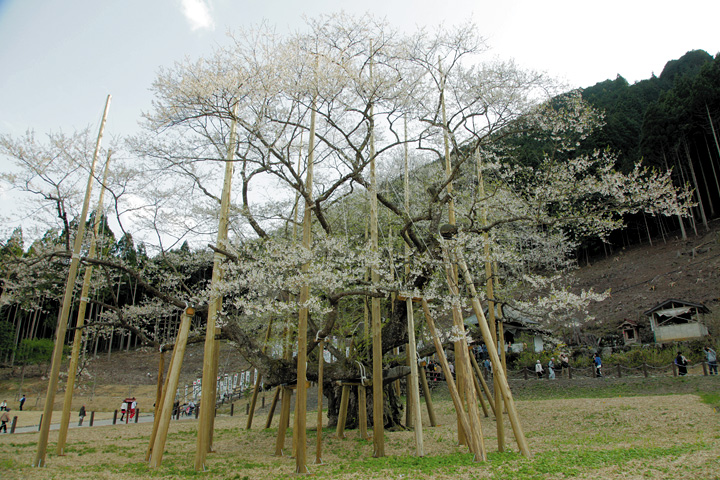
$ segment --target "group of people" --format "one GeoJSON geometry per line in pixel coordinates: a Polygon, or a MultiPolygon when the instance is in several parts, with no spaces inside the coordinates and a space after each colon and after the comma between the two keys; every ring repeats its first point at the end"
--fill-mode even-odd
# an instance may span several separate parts
{"type": "MultiPolygon", "coordinates": [[[[569,359],[565,353],[561,353],[559,356],[559,364],[555,364],[555,357],[551,357],[547,364],[548,379],[556,379],[556,369],[560,370],[561,375],[562,373],[562,369],[569,369],[569,359]]],[[[538,380],[544,377],[545,369],[539,359],[538,359],[535,366],[535,370],[538,380]]]]}
{"type": "MultiPolygon", "coordinates": [[[[0,404],[0,412],[3,412],[0,415],[0,432],[7,433],[7,424],[10,420],[10,416],[8,412],[12,411],[11,410],[8,405],[6,400],[3,400],[0,404]]],[[[22,411],[26,398],[23,394],[19,402],[19,410],[22,411]]]]}
{"type": "Polygon", "coordinates": [[[128,420],[133,419],[136,413],[137,409],[137,402],[135,397],[127,398],[122,402],[121,407],[121,417],[120,421],[125,421],[125,415],[128,415],[128,420]]]}
{"type": "MultiPolygon", "coordinates": [[[[705,346],[704,350],[709,370],[710,375],[718,375],[717,360],[717,356],[716,351],[709,346],[705,346]]],[[[688,359],[679,351],[674,359],[674,363],[678,370],[678,375],[683,376],[687,375],[687,367],[689,363],[688,359]]],[[[602,377],[602,359],[596,352],[593,356],[593,362],[595,377],[602,377]]],[[[549,379],[555,379],[555,358],[552,356],[547,365],[549,379]]],[[[539,380],[543,377],[545,370],[539,359],[538,359],[535,366],[535,371],[539,380]]],[[[560,355],[560,369],[569,367],[567,356],[564,353],[560,355]]]]}
{"type": "MultiPolygon", "coordinates": [[[[709,375],[718,375],[717,360],[717,355],[715,350],[708,345],[703,349],[705,354],[709,371],[709,375]]],[[[682,352],[678,351],[674,361],[675,366],[677,367],[678,375],[683,376],[687,375],[687,367],[689,362],[682,352]]]]}

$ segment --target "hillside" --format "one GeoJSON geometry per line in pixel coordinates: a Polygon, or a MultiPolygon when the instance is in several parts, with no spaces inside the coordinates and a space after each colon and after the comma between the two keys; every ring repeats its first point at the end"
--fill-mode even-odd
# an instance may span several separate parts
{"type": "Polygon", "coordinates": [[[708,232],[698,225],[698,237],[691,229],[688,233],[688,241],[681,241],[679,232],[675,232],[663,242],[663,238],[653,238],[653,247],[648,243],[615,251],[613,255],[580,268],[574,275],[577,287],[599,291],[611,290],[611,296],[604,301],[591,306],[590,312],[607,331],[614,330],[625,318],[648,325],[643,313],[666,299],[673,298],[702,303],[709,307],[717,320],[720,306],[720,221],[715,220],[708,232]]]}

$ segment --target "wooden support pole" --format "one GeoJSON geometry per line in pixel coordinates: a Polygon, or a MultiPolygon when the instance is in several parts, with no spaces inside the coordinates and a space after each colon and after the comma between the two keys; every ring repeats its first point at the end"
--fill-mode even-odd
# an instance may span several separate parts
{"type": "MultiPolygon", "coordinates": [[[[250,430],[252,425],[255,410],[261,382],[262,378],[262,374],[258,371],[258,374],[255,381],[253,392],[251,399],[247,422],[246,427],[247,430],[250,430]]],[[[271,316],[265,335],[265,337],[261,351],[264,354],[266,351],[271,331],[272,323],[272,318],[271,316]]],[[[264,396],[263,398],[263,407],[264,405],[264,396]]]]}
{"type": "MultiPolygon", "coordinates": [[[[209,417],[209,424],[207,428],[207,452],[209,453],[214,452],[213,446],[214,426],[217,413],[217,387],[218,383],[217,379],[219,370],[219,353],[220,343],[218,339],[216,338],[213,345],[212,366],[212,379],[213,379],[211,391],[212,407],[211,415],[209,417]]],[[[179,411],[178,413],[178,420],[179,418],[179,411]]]]}
{"type": "MultiPolygon", "coordinates": [[[[410,394],[410,378],[406,378],[407,391],[406,394],[406,414],[405,419],[407,428],[414,428],[413,401],[412,397],[410,394]]],[[[407,352],[409,352],[409,346],[406,346],[406,361],[408,368],[410,368],[411,364],[414,360],[417,364],[416,359],[411,359],[409,354],[407,352]]]]}
{"type": "Polygon", "coordinates": [[[318,400],[316,430],[317,428],[316,445],[316,455],[315,464],[322,464],[322,439],[323,417],[323,382],[324,360],[324,339],[320,339],[318,345],[318,371],[317,394],[318,400]]]}
{"type": "MultiPolygon", "coordinates": [[[[203,372],[201,390],[201,403],[202,407],[199,420],[195,460],[195,471],[204,471],[206,454],[212,449],[211,433],[214,422],[217,364],[215,356],[217,349],[216,331],[217,315],[222,306],[222,296],[217,294],[213,293],[209,301],[205,339],[203,372]]],[[[235,146],[236,140],[238,103],[234,103],[229,141],[227,146],[223,188],[221,196],[217,242],[218,247],[222,248],[228,239],[228,218],[232,181],[235,146]]],[[[216,251],[214,255],[214,260],[210,291],[214,292],[216,287],[223,278],[223,266],[224,256],[216,251]]]]}
{"type": "Polygon", "coordinates": [[[45,460],[49,433],[54,403],[59,380],[59,372],[62,360],[62,353],[65,342],[65,337],[69,315],[72,305],[72,297],[77,274],[91,195],[95,169],[109,109],[111,97],[108,94],[101,123],[88,179],[82,211],[78,221],[78,229],[76,233],[71,261],[65,289],[62,309],[58,321],[55,342],[51,362],[48,385],[36,454],[32,466],[37,467],[45,466],[45,460]]]}
{"type": "MultiPolygon", "coordinates": [[[[310,288],[309,279],[305,278],[301,287],[299,302],[301,306],[298,319],[297,371],[296,406],[294,437],[296,439],[297,451],[295,456],[296,462],[295,473],[302,474],[309,473],[307,466],[306,439],[307,385],[307,349],[308,309],[307,305],[310,295],[310,288]]],[[[316,117],[316,97],[313,97],[311,109],[309,148],[305,187],[306,192],[303,222],[303,247],[309,250],[312,246],[311,228],[312,224],[311,218],[313,205],[312,199],[316,117]]],[[[310,269],[310,261],[302,265],[302,274],[307,275],[310,269]]]]}
{"type": "MultiPolygon", "coordinates": [[[[485,242],[484,251],[486,258],[485,264],[486,282],[486,287],[488,302],[488,322],[493,342],[496,347],[504,342],[497,333],[498,323],[496,319],[496,314],[494,298],[494,290],[492,266],[490,259],[490,245],[489,236],[486,231],[484,235],[485,242]]],[[[504,422],[502,421],[503,403],[502,394],[499,385],[501,380],[496,369],[493,376],[494,390],[494,410],[496,413],[496,428],[498,451],[504,452],[506,443],[504,422]]],[[[487,224],[487,211],[483,208],[483,224],[487,224]]],[[[482,194],[484,195],[484,185],[480,176],[480,186],[482,194]]]]}
{"type": "MultiPolygon", "coordinates": [[[[280,396],[281,391],[281,387],[277,387],[274,393],[273,397],[271,401],[270,407],[266,421],[265,428],[266,429],[270,428],[273,418],[277,403],[280,396]]],[[[249,414],[249,409],[248,412],[249,414]]]]}
{"type": "MultiPolygon", "coordinates": [[[[164,383],[161,389],[159,398],[156,402],[154,414],[153,426],[151,433],[145,460],[149,462],[152,452],[160,423],[161,412],[165,401],[165,397],[168,391],[168,387],[170,378],[170,373],[173,368],[173,364],[176,358],[177,349],[173,348],[168,369],[168,373],[165,377],[164,383]]],[[[162,374],[161,374],[158,379],[160,381],[162,374]]],[[[164,356],[160,357],[164,359],[164,356]]]]}
{"type": "MultiPolygon", "coordinates": [[[[478,298],[477,293],[468,268],[462,256],[458,254],[458,261],[466,283],[472,295],[472,306],[480,327],[482,335],[487,347],[489,356],[496,376],[500,377],[499,385],[505,404],[518,446],[522,455],[529,458],[531,455],[519,418],[512,395],[502,363],[498,355],[496,345],[492,343],[492,336],[478,298]]],[[[502,415],[496,407],[496,415],[502,415]]]]}
{"type": "MultiPolygon", "coordinates": [[[[373,444],[374,448],[373,457],[385,457],[384,438],[384,411],[383,378],[382,325],[380,298],[371,297],[372,347],[373,415],[373,444]]],[[[371,252],[378,253],[378,209],[376,165],[376,155],[374,142],[373,105],[369,108],[370,128],[369,154],[370,158],[370,226],[371,252]]],[[[379,285],[380,275],[377,266],[372,266],[371,271],[371,282],[373,286],[379,285]]],[[[371,55],[369,68],[371,84],[373,81],[373,59],[371,55]]],[[[370,50],[374,51],[371,43],[370,50]]]]}
{"type": "MultiPolygon", "coordinates": [[[[476,381],[479,380],[483,391],[488,400],[488,403],[492,411],[493,415],[495,415],[495,407],[492,401],[493,397],[486,382],[484,377],[474,356],[471,356],[471,361],[477,377],[476,381]]],[[[483,410],[486,410],[481,394],[478,388],[478,395],[483,406],[483,410]]]]}
{"type": "MultiPolygon", "coordinates": [[[[167,389],[164,395],[158,430],[152,450],[151,456],[149,462],[149,467],[154,468],[160,466],[165,446],[174,403],[175,395],[179,382],[180,373],[182,365],[190,327],[191,319],[194,314],[194,308],[188,307],[183,313],[180,327],[176,342],[175,342],[173,359],[171,363],[171,369],[168,373],[168,384],[167,389]]],[[[203,404],[202,409],[208,409],[210,406],[203,404]]]]}
{"type": "Polygon", "coordinates": [[[416,447],[416,456],[424,456],[423,430],[419,396],[418,372],[414,316],[412,299],[408,298],[406,301],[408,328],[408,346],[409,348],[407,353],[410,364],[411,372],[407,384],[408,409],[412,407],[412,412],[413,424],[416,447]]]}
{"type": "Polygon", "coordinates": [[[368,434],[367,425],[368,427],[367,416],[367,396],[366,387],[362,384],[358,386],[358,404],[359,426],[359,430],[360,436],[363,440],[367,440],[371,437],[368,434]]]}
{"type": "Polygon", "coordinates": [[[474,447],[475,459],[481,461],[486,461],[487,459],[479,412],[476,399],[477,394],[472,380],[473,374],[470,365],[469,355],[462,313],[459,303],[460,296],[455,274],[456,268],[450,254],[450,247],[446,245],[443,249],[447,282],[451,293],[458,301],[452,306],[453,318],[453,333],[455,337],[454,343],[456,347],[455,351],[456,365],[458,366],[456,374],[463,379],[462,383],[458,382],[459,387],[464,388],[465,392],[464,398],[467,403],[468,419],[470,430],[465,430],[465,437],[473,437],[471,443],[474,447]]]}
{"type": "MultiPolygon", "coordinates": [[[[86,310],[91,279],[93,269],[92,265],[88,265],[85,270],[83,284],[81,292],[73,343],[69,364],[60,427],[56,449],[56,455],[64,455],[64,449],[66,444],[70,418],[72,399],[74,390],[80,351],[83,337],[86,310]]],[[[93,233],[88,254],[89,259],[95,257],[97,249],[97,239],[102,216],[103,202],[109,169],[111,151],[108,151],[98,203],[93,224],[93,233]]]]}
{"type": "Polygon", "coordinates": [[[419,377],[423,391],[423,394],[425,398],[426,407],[428,412],[429,420],[432,427],[438,426],[436,416],[434,411],[434,407],[429,386],[427,380],[426,371],[424,367],[420,367],[419,373],[419,377]]]}
{"type": "MultiPolygon", "coordinates": [[[[441,367],[446,378],[446,382],[458,417],[465,431],[470,432],[471,430],[470,424],[461,399],[454,379],[451,373],[445,353],[433,320],[426,300],[422,299],[422,304],[424,315],[433,340],[441,367]]],[[[479,447],[475,444],[474,437],[470,435],[470,440],[467,446],[474,455],[479,455],[479,447]]]]}
{"type": "Polygon", "coordinates": [[[348,409],[349,397],[350,389],[350,385],[342,385],[341,402],[339,410],[338,421],[336,431],[336,435],[338,439],[344,439],[345,437],[344,431],[347,417],[348,409]]]}
{"type": "Polygon", "coordinates": [[[285,438],[289,422],[292,390],[287,387],[282,387],[281,411],[278,428],[278,434],[276,442],[275,456],[283,456],[283,451],[285,443],[285,438]]]}
{"type": "Polygon", "coordinates": [[[158,366],[158,373],[156,385],[156,391],[154,412],[154,416],[157,416],[158,414],[161,403],[163,391],[163,378],[164,374],[165,352],[161,349],[159,353],[158,366]]]}

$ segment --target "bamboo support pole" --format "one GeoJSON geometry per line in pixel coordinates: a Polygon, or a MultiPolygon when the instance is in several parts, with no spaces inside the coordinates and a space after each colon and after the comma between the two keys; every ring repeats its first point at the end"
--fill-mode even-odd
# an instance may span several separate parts
{"type": "MultiPolygon", "coordinates": [[[[261,382],[262,378],[262,374],[259,371],[255,381],[255,382],[252,396],[249,409],[247,423],[245,428],[250,431],[252,424],[255,410],[261,382]]],[[[266,352],[269,339],[271,331],[272,323],[272,317],[268,324],[263,344],[261,351],[263,354],[266,352]]]]}
{"type": "MultiPolygon", "coordinates": [[[[480,303],[478,299],[475,287],[467,265],[460,254],[457,259],[467,285],[472,295],[472,305],[474,312],[478,319],[479,326],[486,344],[495,375],[500,378],[499,385],[505,404],[518,446],[522,455],[529,458],[531,454],[524,434],[522,428],[503,366],[498,354],[496,346],[492,341],[492,336],[485,317],[480,303]]],[[[496,406],[496,417],[501,415],[496,406]]]]}
{"type": "MultiPolygon", "coordinates": [[[[183,313],[180,327],[174,349],[174,353],[171,365],[171,369],[168,373],[168,385],[165,393],[163,397],[163,404],[158,425],[158,431],[153,446],[149,462],[149,466],[153,468],[160,466],[166,442],[170,422],[173,410],[173,405],[178,384],[190,327],[191,319],[194,314],[194,309],[188,307],[183,313]]],[[[207,405],[203,405],[202,408],[207,408],[207,405]]]]}
{"type": "Polygon", "coordinates": [[[319,355],[318,362],[318,371],[317,394],[318,398],[317,417],[316,455],[315,464],[323,464],[322,459],[322,439],[323,417],[323,388],[324,354],[324,346],[325,342],[324,339],[320,339],[318,346],[319,355]]]}
{"type": "Polygon", "coordinates": [[[438,426],[431,394],[427,380],[426,370],[423,366],[419,370],[419,376],[424,395],[430,423],[431,426],[434,427],[438,426]]]}
{"type": "Polygon", "coordinates": [[[36,454],[32,466],[37,467],[45,466],[45,460],[52,413],[58,382],[67,325],[71,307],[73,292],[79,264],[80,255],[94,179],[94,174],[112,96],[108,95],[100,126],[87,184],[82,212],[78,221],[78,225],[64,296],[63,304],[56,331],[56,337],[51,362],[48,385],[36,454]]]}
{"type": "MultiPolygon", "coordinates": [[[[216,361],[215,357],[216,347],[216,329],[217,315],[222,306],[222,296],[215,293],[211,293],[208,309],[204,353],[203,372],[201,390],[201,408],[199,417],[197,441],[195,459],[195,471],[204,471],[206,454],[211,448],[211,432],[214,421],[215,407],[215,401],[214,392],[216,388],[216,361]]],[[[228,218],[233,170],[233,163],[237,125],[236,119],[238,106],[237,102],[234,106],[229,140],[226,155],[223,189],[222,189],[217,240],[217,245],[222,248],[228,237],[228,218]]],[[[222,263],[225,259],[221,253],[215,252],[210,292],[214,292],[223,277],[223,270],[222,263]]]]}
{"type": "MultiPolygon", "coordinates": [[[[67,438],[71,411],[71,406],[74,390],[80,351],[82,343],[89,290],[93,269],[92,265],[88,265],[85,270],[75,329],[73,345],[69,362],[66,386],[56,452],[57,455],[64,455],[64,450],[67,438]]],[[[96,257],[97,242],[103,207],[103,203],[109,168],[111,152],[109,149],[107,156],[98,203],[93,224],[93,233],[88,254],[89,258],[96,257]]]]}
{"type": "MultiPolygon", "coordinates": [[[[445,353],[433,320],[426,300],[422,298],[422,306],[428,328],[430,331],[443,372],[446,378],[446,383],[459,419],[466,432],[471,432],[470,424],[461,399],[454,379],[451,373],[445,353]]],[[[479,446],[474,443],[474,437],[471,436],[467,446],[472,453],[477,456],[479,453],[479,446]]]]}

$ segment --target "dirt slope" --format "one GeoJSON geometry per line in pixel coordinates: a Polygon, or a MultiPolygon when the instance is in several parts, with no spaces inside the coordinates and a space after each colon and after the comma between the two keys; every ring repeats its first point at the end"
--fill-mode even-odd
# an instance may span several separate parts
{"type": "Polygon", "coordinates": [[[625,318],[647,324],[643,312],[670,298],[702,303],[716,313],[720,308],[720,221],[715,221],[708,232],[698,226],[698,237],[690,230],[687,241],[680,240],[679,233],[669,239],[653,239],[653,246],[646,244],[613,251],[614,255],[581,268],[574,274],[578,288],[592,288],[596,291],[611,290],[611,297],[592,306],[590,312],[598,321],[607,325],[618,326],[625,318]]]}

